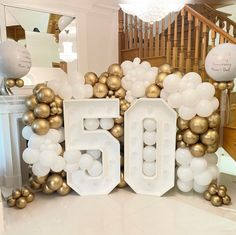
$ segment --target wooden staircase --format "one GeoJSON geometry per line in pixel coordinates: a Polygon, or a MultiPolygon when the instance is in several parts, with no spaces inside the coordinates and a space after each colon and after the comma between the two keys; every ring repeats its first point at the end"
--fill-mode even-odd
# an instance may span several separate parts
{"type": "Polygon", "coordinates": [[[201,74],[202,78],[206,80],[207,76],[205,69],[205,59],[209,50],[219,44],[227,42],[236,44],[236,23],[228,18],[229,14],[218,11],[206,4],[197,5],[187,5],[178,13],[172,13],[170,14],[160,22],[156,22],[153,24],[145,23],[137,18],[119,11],[119,55],[120,63],[126,60],[131,60],[137,57],[150,62],[154,66],[159,66],[164,63],[170,63],[174,68],[184,72],[194,71],[201,74]]]}

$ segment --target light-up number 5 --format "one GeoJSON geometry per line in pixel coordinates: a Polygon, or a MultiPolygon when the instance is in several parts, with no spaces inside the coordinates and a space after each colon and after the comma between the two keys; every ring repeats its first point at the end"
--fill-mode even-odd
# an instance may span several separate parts
{"type": "Polygon", "coordinates": [[[136,193],[161,196],[162,195],[174,186],[175,166],[175,147],[176,125],[176,120],[177,116],[175,111],[167,105],[168,104],[161,99],[147,99],[143,98],[136,101],[125,114],[125,180],[136,193]]]}
{"type": "Polygon", "coordinates": [[[104,99],[100,100],[96,99],[86,99],[82,100],[72,100],[64,102],[64,111],[66,150],[79,150],[83,151],[92,150],[100,150],[102,153],[102,164],[103,168],[101,176],[96,177],[92,177],[86,171],[79,169],[75,171],[69,171],[67,174],[67,181],[70,187],[74,189],[79,195],[84,195],[107,194],[113,190],[120,181],[120,146],[119,141],[114,138],[108,131],[99,129],[94,131],[89,131],[84,129],[84,119],[105,118],[115,118],[119,117],[119,99],[104,99]]]}

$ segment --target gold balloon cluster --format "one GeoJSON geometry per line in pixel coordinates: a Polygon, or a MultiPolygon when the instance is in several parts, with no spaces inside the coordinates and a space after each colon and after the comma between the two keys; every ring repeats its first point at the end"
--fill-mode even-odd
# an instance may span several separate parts
{"type": "Polygon", "coordinates": [[[21,189],[17,189],[13,190],[11,195],[7,198],[7,205],[10,207],[15,207],[19,209],[22,209],[26,207],[27,205],[27,203],[29,203],[33,201],[35,196],[34,197],[34,193],[27,187],[22,187],[21,189]]]}
{"type": "Polygon", "coordinates": [[[24,81],[22,79],[18,78],[19,79],[7,79],[5,82],[5,86],[8,88],[12,88],[16,86],[16,87],[20,88],[24,86],[24,81]]]}
{"type": "Polygon", "coordinates": [[[219,187],[214,183],[213,183],[209,185],[208,190],[205,191],[203,195],[206,200],[211,201],[211,204],[214,206],[222,206],[222,204],[227,205],[229,205],[231,203],[231,199],[229,195],[227,195],[227,189],[224,185],[220,185],[219,187]]]}
{"type": "Polygon", "coordinates": [[[219,135],[218,130],[220,123],[220,115],[216,112],[207,118],[196,116],[189,121],[184,120],[179,117],[177,121],[178,132],[177,133],[177,147],[184,147],[188,146],[193,156],[198,157],[202,157],[206,153],[214,153],[218,149],[219,143],[219,135]]]}
{"type": "Polygon", "coordinates": [[[120,111],[121,117],[119,118],[114,119],[115,123],[113,127],[110,131],[113,136],[118,139],[123,136],[124,132],[123,124],[124,120],[124,114],[126,110],[130,107],[130,103],[126,100],[125,99],[126,94],[126,90],[122,87],[121,80],[123,76],[123,72],[121,66],[118,64],[113,64],[111,65],[110,65],[107,71],[102,73],[99,77],[95,74],[96,73],[90,72],[86,73],[84,77],[85,79],[85,84],[89,84],[93,86],[93,97],[96,98],[119,98],[120,100],[120,111]]]}
{"type": "Polygon", "coordinates": [[[59,96],[54,94],[53,90],[47,87],[46,84],[37,84],[33,90],[33,94],[26,98],[25,104],[28,110],[23,115],[22,119],[25,125],[31,125],[33,132],[39,135],[44,135],[48,132],[50,128],[55,129],[62,127],[63,123],[63,116],[62,118],[63,110],[63,100],[59,96]]]}
{"type": "Polygon", "coordinates": [[[63,170],[61,173],[54,173],[41,177],[36,176],[34,175],[29,179],[30,185],[30,187],[34,190],[42,191],[45,194],[52,194],[56,191],[59,195],[64,196],[70,193],[71,189],[66,182],[66,174],[63,170]]]}
{"type": "Polygon", "coordinates": [[[228,91],[232,91],[234,87],[234,81],[222,82],[218,82],[214,81],[213,84],[215,88],[216,89],[217,89],[221,91],[228,90],[228,91]]]}

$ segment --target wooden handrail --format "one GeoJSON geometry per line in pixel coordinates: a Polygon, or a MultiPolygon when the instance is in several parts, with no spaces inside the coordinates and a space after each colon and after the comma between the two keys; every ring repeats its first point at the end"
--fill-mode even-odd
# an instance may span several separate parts
{"type": "Polygon", "coordinates": [[[209,28],[213,29],[213,30],[221,35],[230,42],[236,44],[236,39],[223,30],[219,27],[214,24],[214,23],[209,20],[193,9],[190,6],[186,5],[185,4],[184,9],[189,12],[194,16],[196,17],[201,21],[206,24],[209,28]]]}

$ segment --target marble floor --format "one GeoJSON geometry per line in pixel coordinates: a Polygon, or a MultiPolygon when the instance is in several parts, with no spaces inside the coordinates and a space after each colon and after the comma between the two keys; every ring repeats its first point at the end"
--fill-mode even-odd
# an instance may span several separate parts
{"type": "Polygon", "coordinates": [[[231,195],[233,203],[229,206],[225,206],[218,208],[214,207],[199,195],[195,193],[181,194],[177,189],[173,189],[163,197],[144,196],[135,194],[130,188],[120,189],[115,189],[109,196],[93,196],[81,197],[73,193],[65,197],[61,197],[56,195],[47,196],[42,194],[37,194],[35,201],[28,205],[25,209],[21,210],[6,207],[5,202],[0,202],[0,234],[3,235],[29,235],[47,234],[90,235],[150,235],[154,234],[173,235],[236,235],[236,184],[235,177],[228,175],[223,175],[220,182],[230,186],[229,194],[231,195]]]}

